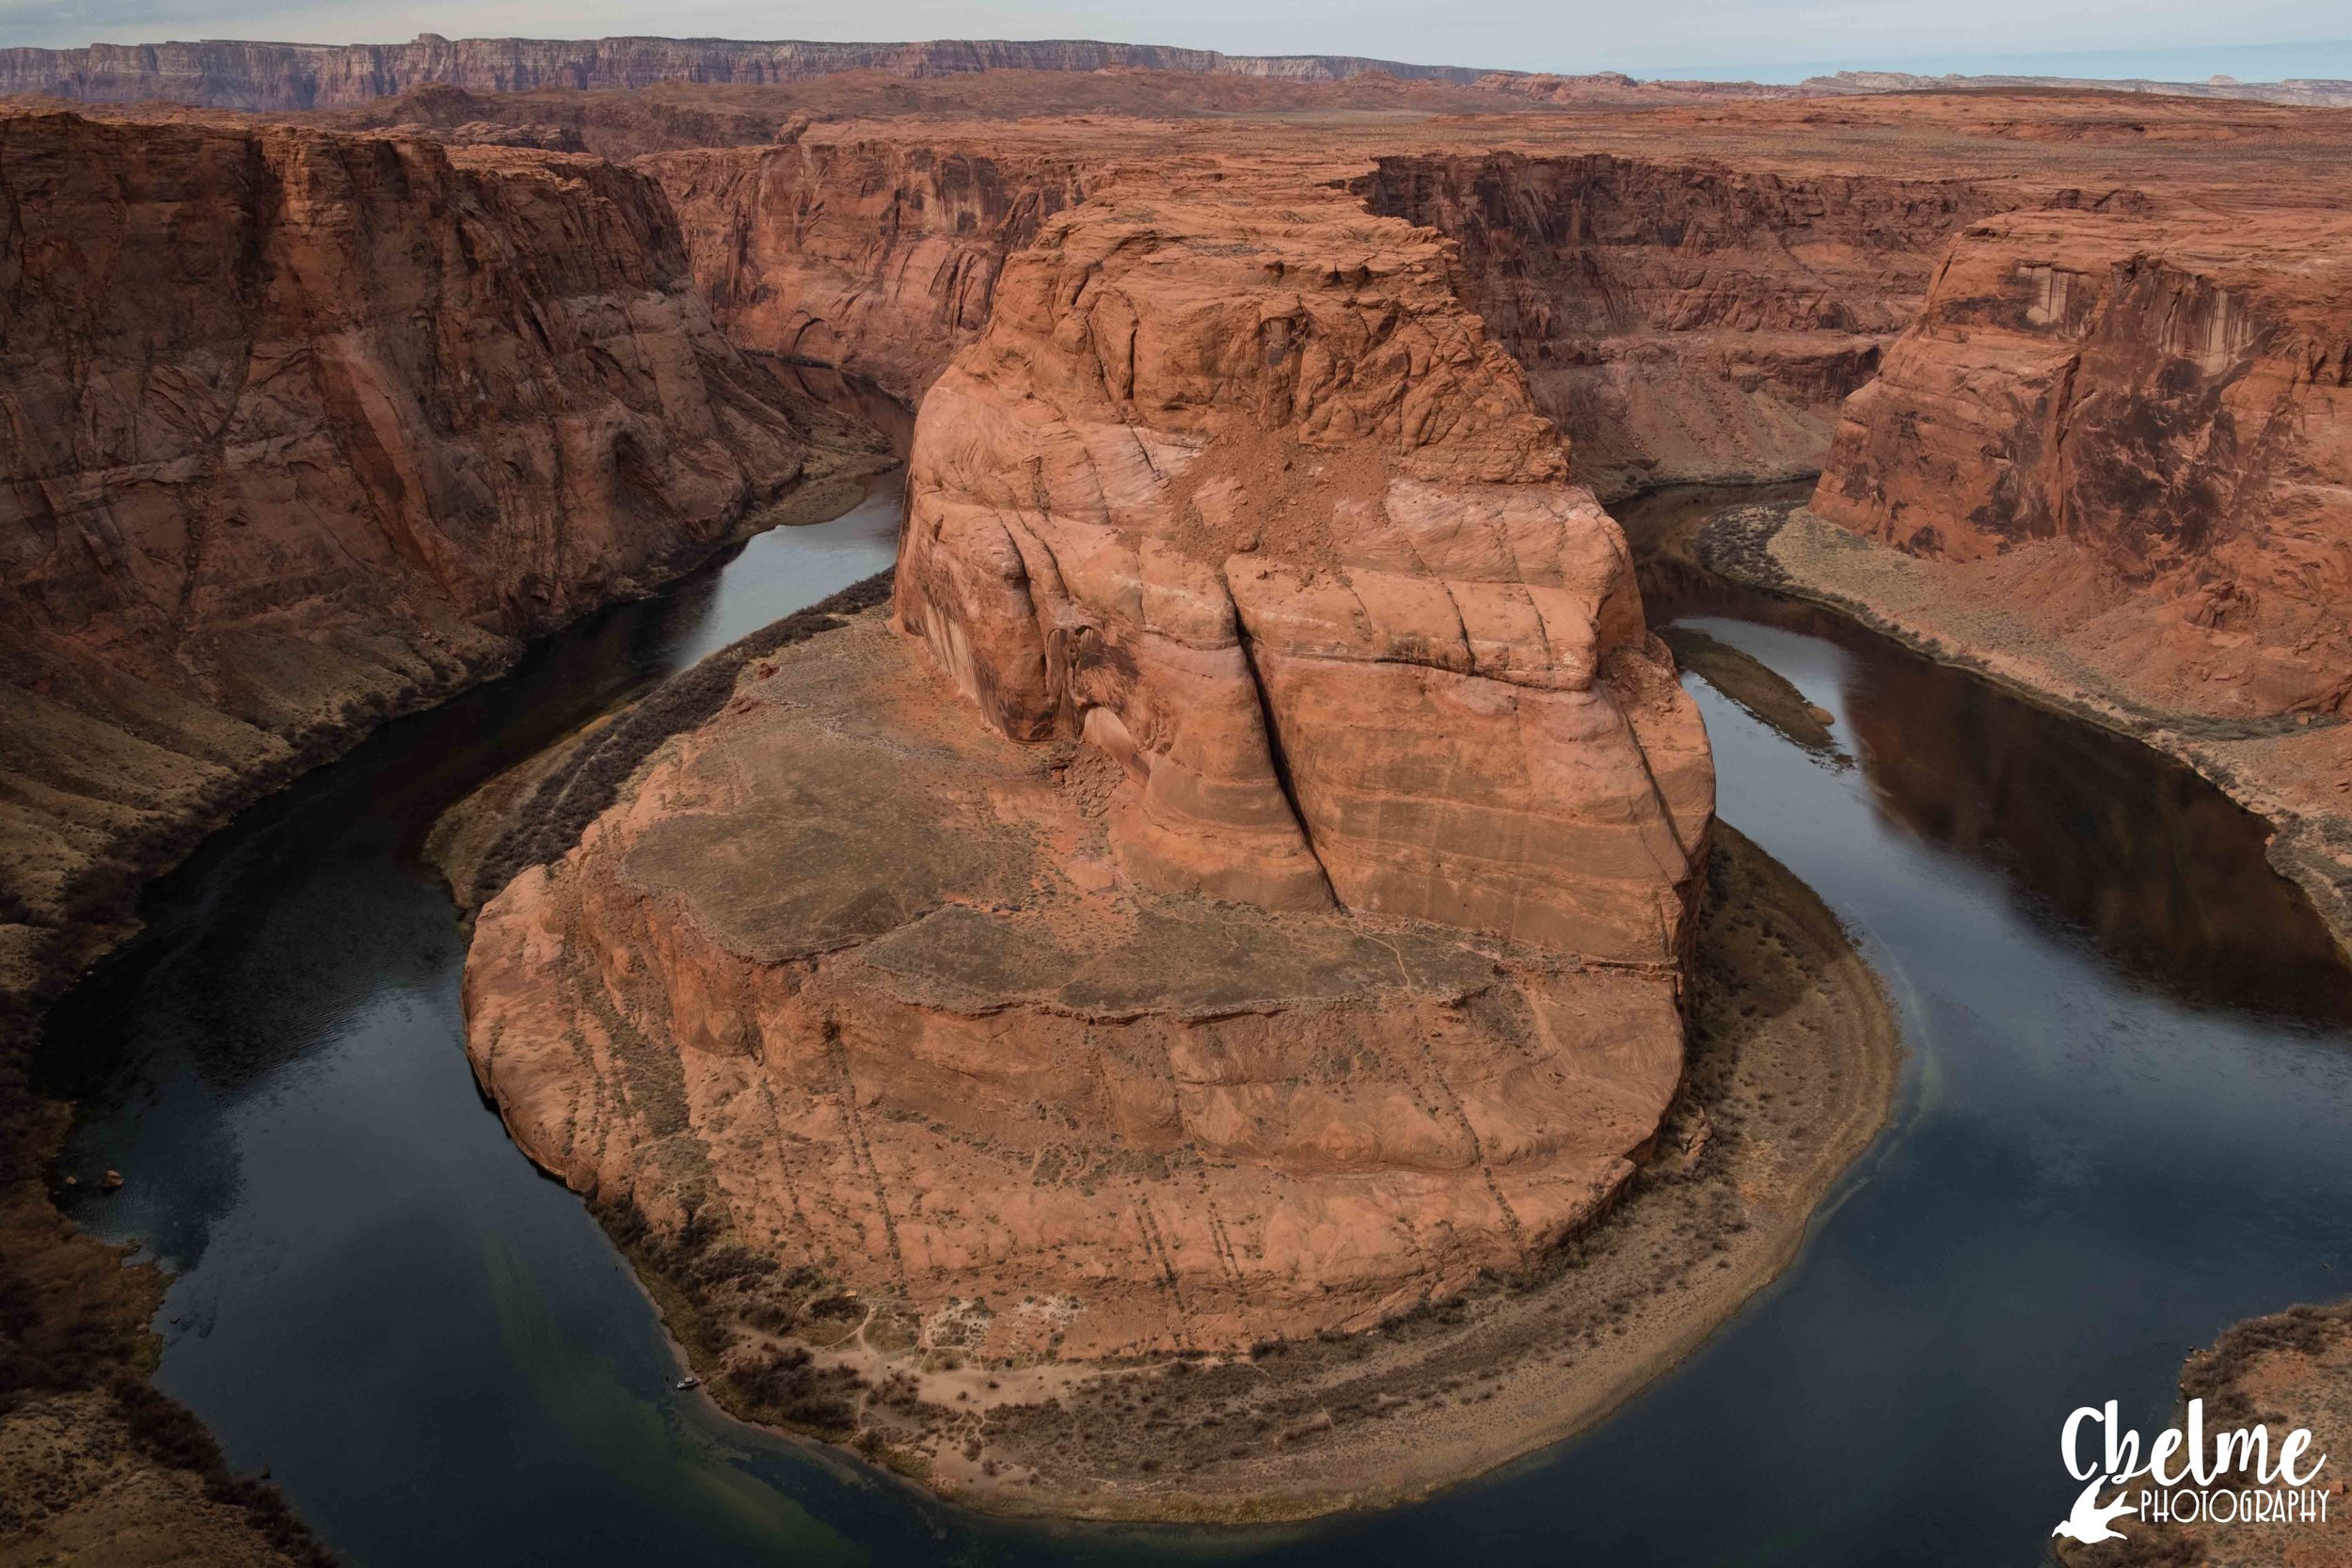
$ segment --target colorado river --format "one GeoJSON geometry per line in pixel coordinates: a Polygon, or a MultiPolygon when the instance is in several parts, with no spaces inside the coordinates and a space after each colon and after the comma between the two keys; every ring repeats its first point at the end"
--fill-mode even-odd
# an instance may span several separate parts
{"type": "Polygon", "coordinates": [[[1831,716],[1835,753],[1796,743],[1692,675],[1717,752],[1722,815],[1810,883],[1854,930],[1901,1011],[1911,1053],[1896,1118],[1823,1212],[1799,1261],[1697,1354],[1587,1435],[1412,1508],[1258,1537],[1036,1528],[971,1519],[831,1456],[738,1426],[671,1385],[678,1370],[651,1306],[577,1198],[532,1171],[476,1092],[461,1047],[457,911],[419,848],[446,804],[630,689],[888,563],[898,502],[886,488],[838,522],[769,533],[653,602],[618,609],[548,641],[510,676],[385,732],[241,819],[148,896],[148,930],[52,1015],[44,1085],[80,1103],[67,1168],[124,1171],[121,1192],[81,1198],[74,1217],[102,1235],[137,1238],[171,1270],[159,1383],[207,1419],[238,1466],[264,1467],[329,1544],[361,1565],[1129,1560],[1167,1557],[1345,1562],[2031,1563],[2077,1487],[2058,1463],[2058,1429],[2072,1407],[2116,1398],[2142,1427],[2163,1425],[2182,1355],[2238,1317],[2352,1292],[2351,978],[2300,898],[2263,863],[2261,827],[2184,769],[1804,611],[1732,597],[1652,608],[1764,664],[1831,716]]]}

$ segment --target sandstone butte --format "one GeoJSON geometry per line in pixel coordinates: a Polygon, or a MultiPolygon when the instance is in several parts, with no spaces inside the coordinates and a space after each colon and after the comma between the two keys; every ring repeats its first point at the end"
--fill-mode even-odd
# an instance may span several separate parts
{"type": "Polygon", "coordinates": [[[1324,169],[1202,163],[1105,173],[1006,266],[988,327],[930,387],[914,438],[891,638],[871,618],[782,656],[644,774],[557,866],[526,873],[481,911],[467,983],[470,1050],[521,1144],[575,1186],[674,1233],[691,1220],[947,1323],[984,1354],[1136,1354],[1362,1327],[1518,1266],[1588,1221],[1629,1177],[1680,1082],[1679,975],[1713,792],[1704,729],[1645,621],[1623,536],[1567,467],[1520,374],[1454,293],[1439,236],[1371,213],[1324,169]]]}

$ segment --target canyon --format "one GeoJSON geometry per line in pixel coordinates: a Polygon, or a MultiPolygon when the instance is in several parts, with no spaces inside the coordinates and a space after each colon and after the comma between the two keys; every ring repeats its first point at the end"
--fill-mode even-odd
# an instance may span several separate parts
{"type": "MultiPolygon", "coordinates": [[[[1613,136],[1591,150],[1558,150],[1549,135],[1522,153],[1378,152],[1361,172],[1335,171],[1375,213],[1437,230],[1457,244],[1458,289],[1528,377],[1537,409],[1565,434],[1575,478],[1609,499],[1657,483],[1788,477],[1818,471],[1842,401],[1874,373],[1880,353],[1915,313],[1946,236],[2014,198],[1991,182],[1727,169],[1705,153],[1675,162],[1621,150],[1613,136]]],[[[749,345],[835,362],[909,399],[918,398],[988,320],[996,276],[1046,218],[1082,199],[1091,182],[1210,135],[1211,127],[1132,125],[1121,149],[1100,128],[795,120],[789,146],[647,152],[636,162],[670,192],[684,220],[695,280],[728,330],[749,345]]]]}
{"type": "MultiPolygon", "coordinates": [[[[1064,1364],[1140,1354],[1229,1355],[1309,1333],[1358,1331],[1457,1294],[1475,1268],[1511,1273],[1590,1224],[1623,1177],[1585,1175],[1654,1141],[1676,1026],[1573,991],[1614,1039],[1670,1042],[1611,1069],[1540,1025],[1538,1070],[1576,1082],[1562,1101],[1489,1072],[1496,1037],[1443,1026],[1448,1069],[1407,1097],[1463,1117],[1453,1154],[1375,1108],[1420,1072],[1378,1043],[1432,993],[1559,1018],[1523,966],[1528,946],[1591,961],[1684,964],[1699,784],[1678,726],[1618,686],[1631,769],[1589,728],[1554,785],[1452,702],[1431,710],[1428,669],[1521,687],[1504,714],[1643,641],[1596,557],[1537,567],[1515,542],[1596,527],[1591,499],[1665,480],[1848,472],[1850,433],[1978,236],[2001,224],[2151,223],[2147,196],[2005,146],[2025,140],[2016,105],[1950,101],[1923,113],[1946,161],[1892,156],[1893,108],[1764,119],[1829,133],[1811,159],[1757,155],[1756,128],[1693,117],[1686,162],[1541,126],[1502,153],[1363,133],[1356,159],[1333,159],[1271,129],[1051,127],[794,119],[779,146],[654,152],[638,161],[675,194],[713,309],[747,342],[850,365],[921,403],[894,621],[1015,752],[980,749],[866,612],[740,681],[728,712],[633,781],[574,852],[519,879],[483,911],[470,982],[475,1062],[521,1143],[661,1256],[673,1237],[773,1265],[782,1293],[747,1275],[707,1292],[709,1367],[736,1408],[823,1430],[857,1400],[861,1433],[946,1491],[993,1506],[1096,1513],[1261,1509],[1248,1465],[1187,1484],[1129,1475],[1106,1496],[1014,1439],[1064,1364]],[[1344,973],[1347,929],[1398,942],[1398,995],[1360,983],[1348,1065],[1267,1052],[1322,1039],[1331,1002],[1254,961],[1344,973]],[[938,755],[997,781],[934,819],[930,782],[834,839],[864,755],[938,755]],[[946,1405],[963,1357],[1011,1382],[960,1458],[946,1405]],[[1117,1172],[1132,1223],[1090,1229],[1075,1216],[1117,1172]],[[860,902],[873,852],[908,871],[887,906],[860,902]],[[630,1087],[668,1039],[686,1071],[660,1094],[630,1087]],[[1588,800],[1642,849],[1623,856],[1576,813],[1588,800]],[[1435,811],[1396,785],[1438,776],[1457,806],[1435,811]],[[778,890],[744,884],[745,865],[802,867],[778,890]],[[1076,1092],[1079,1127],[1026,1123],[1076,1092]],[[1230,942],[1216,996],[1188,976],[1230,942]],[[1354,1110],[1281,1089],[1302,1071],[1354,1110]],[[1255,1018],[1239,1036],[1216,1016],[1248,997],[1255,1018]],[[821,1325],[864,1302],[851,1343],[821,1325]],[[1091,1049],[1106,1081],[1069,1089],[1091,1049]],[[1445,1215],[1442,1244],[1406,1216],[1445,1215]],[[1276,914],[1210,913],[1204,896],[1276,914]]],[[[2103,142],[2125,128],[2107,104],[2050,109],[2031,138],[2103,142]]]]}
{"type": "MultiPolygon", "coordinates": [[[[120,126],[40,112],[0,117],[0,206],[11,238],[0,272],[0,415],[9,438],[0,498],[0,1138],[13,1386],[86,1388],[111,1360],[137,1364],[149,1286],[59,1221],[45,1185],[60,1117],[28,1093],[25,1055],[38,1009],[135,926],[134,895],[230,816],[398,715],[506,667],[531,636],[676,574],[745,531],[838,496],[887,459],[881,437],[804,396],[777,365],[736,350],[688,289],[675,218],[649,180],[603,162],[215,121],[120,126]]],[[[139,1538],[165,1544],[183,1527],[230,1561],[245,1530],[238,1482],[222,1471],[207,1500],[136,1457],[159,1430],[200,1459],[210,1439],[175,1433],[168,1401],[118,1411],[104,1397],[70,1421],[122,1458],[119,1490],[171,1522],[139,1538]]],[[[262,1491],[250,1506],[284,1542],[302,1539],[262,1491]]]]}
{"type": "Polygon", "coordinates": [[[624,89],[679,80],[703,85],[763,85],[864,69],[914,77],[1007,70],[1073,71],[1163,70],[1321,83],[1375,71],[1392,77],[1470,82],[1480,72],[1343,56],[1230,56],[1212,51],[1082,41],[947,40],[882,44],[622,38],[585,40],[450,39],[423,33],[407,44],[309,45],[224,40],[133,46],[94,44],[79,50],[0,49],[0,92],[52,94],[99,102],[159,99],[210,107],[278,111],[353,105],[434,83],[497,93],[536,88],[624,89]]]}
{"type": "MultiPolygon", "coordinates": [[[[0,90],[155,101],[71,112],[27,100],[0,118],[0,198],[15,235],[0,282],[0,401],[15,443],[1,524],[8,990],[26,1011],[127,930],[133,893],[226,816],[370,727],[511,663],[523,640],[661,581],[753,530],[823,515],[886,461],[880,436],[805,392],[797,372],[846,372],[918,409],[898,568],[551,753],[543,782],[469,804],[493,870],[454,879],[474,905],[468,1053],[517,1144],[591,1202],[664,1296],[714,1393],[740,1413],[844,1441],[984,1507],[1122,1517],[1291,1517],[1440,1484],[1588,1422],[1772,1276],[1893,1095],[1891,1017],[1832,920],[1714,826],[1711,750],[1609,507],[1657,484],[1820,478],[1808,504],[1733,508],[1696,535],[1697,563],[1844,610],[2184,756],[2280,828],[2271,851],[2344,937],[2352,927],[2343,608],[2352,584],[2343,116],[2258,103],[2086,94],[1836,96],[1058,45],[521,44],[431,40],[378,49],[222,44],[0,55],[0,90]],[[1336,1450],[1191,1455],[1181,1480],[1089,1430],[1137,1390],[1197,1375],[1214,1414],[1288,1346],[1359,1342],[1468,1311],[1525,1419],[1433,1456],[1358,1434],[1386,1480],[1314,1481],[1336,1450]],[[1693,1309],[1580,1371],[1537,1373],[1533,1352],[1577,1248],[1703,1221],[1756,1249],[1693,1309]],[[1708,1139],[1706,1093],[1733,1041],[1784,1057],[1828,1136],[1766,1178],[1708,1139]],[[1778,925],[1770,954],[1706,911],[1710,880],[1778,925]],[[1738,986],[1782,996],[1763,1024],[1742,1022],[1738,986]]],[[[26,1235],[47,1223],[40,1170],[12,1173],[26,1235]]],[[[1630,1295],[1699,1288],[1628,1262],[1630,1295]]],[[[1305,1423],[1327,1366],[1288,1393],[1305,1423]]]]}

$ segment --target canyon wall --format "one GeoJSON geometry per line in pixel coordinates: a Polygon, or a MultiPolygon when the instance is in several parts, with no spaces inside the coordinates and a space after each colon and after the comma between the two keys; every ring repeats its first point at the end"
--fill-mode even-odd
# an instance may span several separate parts
{"type": "Polygon", "coordinates": [[[0,769],[7,781],[0,895],[12,984],[30,980],[50,940],[67,931],[87,947],[133,885],[225,812],[381,719],[503,663],[524,637],[683,568],[862,439],[798,397],[769,364],[732,348],[691,291],[675,223],[657,184],[596,160],[226,124],[102,124],[66,114],[0,118],[0,417],[9,435],[0,486],[0,769]]]}
{"type": "Polygon", "coordinates": [[[2352,83],[2332,80],[2176,83],[2044,77],[1929,77],[1899,72],[1840,72],[1790,86],[1746,82],[1645,81],[1610,71],[1564,76],[1324,55],[1254,56],[1169,46],[1074,40],[853,42],[617,37],[590,40],[449,39],[426,32],[405,43],[318,44],[222,40],[0,50],[0,94],[38,94],[91,102],[160,101],[268,112],[351,106],[434,83],[495,93],[552,88],[614,90],[670,83],[761,87],[851,71],[873,71],[916,80],[1000,70],[1079,72],[1169,71],[1292,83],[1332,83],[1367,75],[1479,87],[1551,104],[1629,106],[1699,101],[1752,101],[1994,87],[2098,89],[2305,104],[2352,103],[2352,83]]]}
{"type": "Polygon", "coordinates": [[[912,404],[956,352],[975,338],[988,320],[999,274],[1010,255],[1028,244],[1046,218],[1081,198],[1087,161],[1074,152],[1010,150],[994,154],[966,141],[824,140],[803,135],[781,147],[700,150],[648,155],[635,165],[660,182],[679,216],[695,285],[734,341],[758,349],[823,360],[872,380],[912,404]]]}
{"type": "Polygon", "coordinates": [[[1887,352],[1880,377],[1847,403],[1831,461],[1812,503],[1819,516],[1924,560],[1955,567],[1954,592],[2037,623],[2106,682],[2152,707],[2240,717],[2339,710],[2352,686],[2352,233],[2338,213],[2312,212],[2257,225],[2207,217],[2060,209],[2013,213],[1971,227],[1954,242],[1918,321],[1887,352]]]}
{"type": "Polygon", "coordinates": [[[1703,101],[1740,102],[1788,100],[1808,95],[1795,87],[1745,81],[1642,80],[1614,71],[1569,74],[1497,71],[1481,76],[1474,85],[1487,90],[1510,94],[1541,103],[1581,107],[1645,107],[1703,101]]]}
{"type": "Polygon", "coordinates": [[[1819,470],[1843,399],[1872,377],[1883,346],[1912,320],[1949,233],[1996,206],[1996,198],[1967,181],[1741,172],[1707,161],[1658,162],[1603,154],[1548,156],[1499,153],[1482,156],[1389,156],[1355,185],[1375,211],[1437,229],[1459,244],[1460,289],[1494,336],[1525,368],[1537,404],[1568,436],[1577,478],[1609,498],[1654,483],[1792,477],[1819,470]]]}
{"type": "Polygon", "coordinates": [[[579,40],[446,38],[423,33],[405,44],[326,45],[229,40],[0,50],[0,94],[38,94],[96,102],[169,101],[204,106],[269,111],[351,106],[436,82],[485,92],[543,88],[619,89],[670,82],[759,86],[865,68],[914,78],[998,69],[1078,71],[1161,70],[1311,82],[1335,81],[1375,71],[1398,78],[1471,83],[1480,71],[1333,55],[1247,56],[1169,47],[1073,40],[946,40],[881,43],[612,38],[579,40]]]}
{"type": "MultiPolygon", "coordinates": [[[[1350,186],[1374,213],[1436,229],[1458,245],[1454,288],[1524,370],[1538,409],[1567,435],[1575,478],[1611,498],[1654,483],[1811,475],[1822,465],[1843,399],[1873,375],[1883,348],[1915,315],[1948,233],[1999,200],[1967,181],[1741,174],[1707,162],[1654,163],[1605,155],[1388,155],[1350,186]]],[[[1110,169],[1141,165],[1134,146],[1095,151],[1060,137],[993,135],[947,126],[929,138],[795,122],[783,147],[669,150],[636,161],[661,182],[683,220],[695,282],[730,335],[748,345],[841,364],[913,402],[986,323],[1006,261],[1110,169]]]]}

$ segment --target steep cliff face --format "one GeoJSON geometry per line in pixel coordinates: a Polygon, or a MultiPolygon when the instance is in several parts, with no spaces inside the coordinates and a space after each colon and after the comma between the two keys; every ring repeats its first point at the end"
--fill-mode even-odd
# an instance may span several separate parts
{"type": "Polygon", "coordinates": [[[1611,958],[1671,962],[1678,952],[1691,867],[1712,801],[1704,735],[1645,626],[1623,538],[1588,492],[1567,483],[1565,456],[1518,371],[1454,293],[1443,243],[1301,179],[1210,171],[1179,185],[1166,173],[1119,182],[1050,225],[1007,271],[990,329],[933,387],[917,426],[898,613],[1001,731],[1018,737],[1081,734],[1121,761],[1135,782],[1113,828],[1131,873],[1145,882],[1295,908],[1327,903],[1416,916],[1611,958]]]}
{"type": "Polygon", "coordinates": [[[1883,346],[1912,320],[1949,232],[1993,209],[1995,199],[1966,182],[1741,173],[1709,162],[1654,162],[1610,155],[1540,156],[1502,153],[1481,157],[1392,156],[1356,184],[1375,211],[1437,229],[1460,244],[1460,289],[1494,336],[1525,368],[1538,407],[1568,436],[1577,477],[1608,497],[1651,483],[1804,475],[1820,467],[1842,400],[1872,376],[1883,346]]]}
{"type": "Polygon", "coordinates": [[[1045,219],[1081,198],[1086,165],[1074,156],[1024,151],[994,155],[956,142],[828,141],[804,136],[780,147],[670,152],[643,157],[636,166],[659,182],[680,217],[694,283],[736,342],[837,364],[913,403],[989,319],[996,282],[1009,256],[1028,244],[1045,219]]]}
{"type": "Polygon", "coordinates": [[[2012,214],[1971,228],[1954,243],[1918,322],[1888,351],[1881,377],[1850,400],[1813,508],[1820,516],[1918,557],[1966,568],[1959,581],[2045,628],[2106,679],[2148,705],[2236,717],[2340,708],[2352,686],[2352,640],[2343,617],[2352,588],[2352,232],[2335,214],[2257,227],[2129,214],[2059,210],[2012,214]]]}
{"type": "Polygon", "coordinates": [[[1480,71],[1333,55],[1247,56],[1169,47],[1073,40],[940,40],[894,44],[616,38],[579,40],[447,38],[422,33],[406,44],[319,45],[230,40],[0,51],[0,93],[33,93],[97,102],[164,100],[213,107],[275,111],[350,106],[435,82],[486,92],[549,87],[616,89],[667,82],[768,85],[863,68],[917,78],[992,70],[1067,71],[1165,70],[1311,82],[1334,81],[1375,71],[1401,78],[1470,83],[1480,71]]]}
{"type": "Polygon", "coordinates": [[[518,639],[682,567],[856,440],[720,337],[685,282],[685,256],[660,190],[643,176],[587,159],[215,124],[112,125],[55,114],[0,119],[0,417],[9,435],[0,486],[0,735],[5,735],[5,898],[15,982],[46,939],[110,903],[223,811],[373,721],[510,658],[518,639]]]}
{"type": "MultiPolygon", "coordinates": [[[[469,1052],[520,1143],[552,1171],[671,1238],[693,1231],[886,1300],[914,1341],[1017,1357],[1095,1357],[1358,1328],[1533,1260],[1607,1205],[1650,1144],[1682,1075],[1681,978],[1713,794],[1705,732],[1645,622],[1622,535],[1567,468],[1518,372],[1455,295],[1439,237],[1364,212],[1326,164],[1192,162],[1095,183],[1007,264],[986,330],[931,387],[917,423],[891,633],[871,614],[751,664],[721,715],[666,748],[558,863],[524,872],[482,910],[467,979],[469,1052]]],[[[729,1364],[756,1382],[770,1341],[746,1335],[729,1364]]]]}

